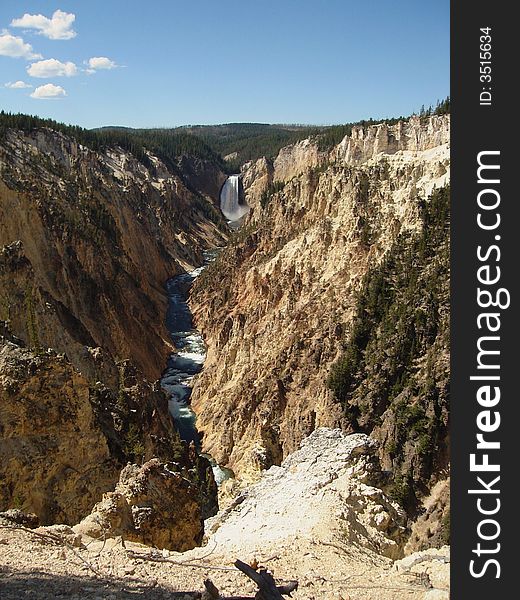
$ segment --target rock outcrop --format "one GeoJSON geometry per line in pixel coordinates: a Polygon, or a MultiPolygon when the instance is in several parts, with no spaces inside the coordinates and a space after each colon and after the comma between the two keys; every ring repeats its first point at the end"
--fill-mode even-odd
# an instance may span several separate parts
{"type": "Polygon", "coordinates": [[[124,540],[135,541],[162,549],[184,551],[193,548],[202,542],[204,530],[200,504],[196,487],[178,471],[172,471],[179,465],[163,464],[157,459],[152,459],[141,466],[129,465],[122,470],[119,481],[114,491],[107,493],[86,518],[73,529],[78,533],[96,538],[123,536],[124,540]]]}
{"type": "MultiPolygon", "coordinates": [[[[360,165],[372,159],[380,159],[382,155],[390,155],[423,152],[450,144],[450,123],[449,116],[433,116],[428,118],[422,117],[412,117],[405,121],[401,121],[394,125],[384,123],[370,126],[354,126],[351,132],[336,146],[331,149],[320,148],[319,138],[307,139],[281,149],[276,158],[271,161],[264,158],[246,163],[242,166],[242,177],[247,204],[254,208],[259,205],[263,194],[276,182],[285,183],[309,170],[324,170],[332,163],[344,165],[360,165]]],[[[251,216],[259,219],[260,207],[251,216]]]]}
{"type": "Polygon", "coordinates": [[[380,124],[365,128],[358,126],[353,128],[350,136],[346,136],[342,141],[332,152],[332,156],[345,163],[352,164],[361,164],[380,154],[392,155],[401,152],[424,152],[448,144],[450,139],[450,116],[430,116],[428,117],[413,117],[406,121],[400,121],[396,125],[380,124]]]}
{"type": "Polygon", "coordinates": [[[228,548],[246,548],[249,553],[269,545],[282,544],[294,538],[316,538],[322,540],[333,539],[336,535],[346,547],[366,547],[380,554],[394,559],[402,556],[405,516],[399,506],[387,498],[381,490],[371,485],[378,477],[378,465],[375,457],[377,444],[364,434],[346,435],[337,429],[319,428],[301,443],[301,447],[285,459],[280,466],[273,466],[262,474],[258,482],[243,490],[230,507],[208,521],[207,530],[210,542],[228,548]]]}
{"type": "MultiPolygon", "coordinates": [[[[257,204],[250,218],[226,250],[195,284],[190,301],[198,325],[209,347],[204,371],[198,380],[193,397],[198,426],[203,434],[203,446],[221,463],[230,465],[241,477],[254,477],[254,472],[280,462],[317,426],[351,426],[327,385],[330,368],[341,353],[350,331],[357,296],[367,271],[379,264],[401,233],[421,231],[420,199],[427,199],[434,188],[449,182],[449,117],[434,117],[424,120],[415,117],[402,125],[355,129],[352,136],[330,151],[327,161],[316,166],[316,153],[311,150],[308,169],[300,155],[302,143],[296,153],[301,159],[282,189],[271,194],[263,206],[257,204]],[[352,148],[362,145],[361,157],[352,158],[352,148]]],[[[254,186],[254,177],[249,183],[244,172],[244,188],[254,186]]],[[[281,152],[284,157],[290,156],[291,150],[281,152]]]]}

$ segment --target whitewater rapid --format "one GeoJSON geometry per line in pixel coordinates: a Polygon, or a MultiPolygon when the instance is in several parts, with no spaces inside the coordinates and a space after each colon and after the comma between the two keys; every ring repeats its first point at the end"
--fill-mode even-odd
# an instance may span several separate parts
{"type": "MultiPolygon", "coordinates": [[[[166,368],[161,378],[161,386],[168,396],[169,410],[173,418],[181,439],[189,443],[193,442],[200,451],[200,438],[196,428],[196,417],[190,405],[193,379],[202,369],[206,356],[206,349],[202,336],[193,326],[192,315],[187,303],[187,297],[190,287],[206,266],[214,260],[217,253],[208,251],[204,255],[204,265],[190,272],[179,275],[168,280],[166,284],[168,299],[168,305],[166,319],[166,324],[176,351],[170,355],[166,368]]],[[[210,461],[217,484],[234,475],[231,470],[220,467],[210,456],[205,455],[210,461]]]]}
{"type": "Polygon", "coordinates": [[[249,207],[245,204],[240,204],[240,197],[239,193],[240,187],[239,175],[230,175],[226,181],[221,191],[220,198],[220,208],[225,217],[232,222],[238,221],[249,211],[249,207]]]}

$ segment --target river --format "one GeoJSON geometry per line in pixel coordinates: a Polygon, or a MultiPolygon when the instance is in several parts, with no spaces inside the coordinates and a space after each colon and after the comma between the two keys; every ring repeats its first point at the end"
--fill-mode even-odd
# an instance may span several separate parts
{"type": "MultiPolygon", "coordinates": [[[[168,301],[166,324],[176,351],[170,355],[166,368],[161,378],[161,386],[168,395],[170,413],[173,418],[181,439],[189,443],[193,442],[199,452],[201,447],[200,438],[196,426],[196,416],[190,405],[190,399],[194,376],[202,370],[206,354],[206,350],[202,336],[193,326],[193,318],[187,302],[188,293],[194,281],[200,274],[217,256],[219,249],[204,252],[204,265],[192,271],[175,276],[167,281],[166,286],[168,301]]],[[[219,466],[211,456],[205,455],[211,463],[217,485],[226,479],[233,477],[233,472],[229,469],[219,466]]]]}

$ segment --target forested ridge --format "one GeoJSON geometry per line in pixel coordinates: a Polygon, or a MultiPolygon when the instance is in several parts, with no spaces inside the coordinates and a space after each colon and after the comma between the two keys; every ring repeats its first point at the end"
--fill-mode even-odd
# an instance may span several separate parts
{"type": "Polygon", "coordinates": [[[150,152],[168,164],[181,155],[189,155],[212,161],[222,169],[226,171],[226,164],[218,153],[206,144],[203,139],[180,131],[163,129],[145,130],[136,130],[125,128],[86,129],[79,126],[64,124],[51,119],[45,119],[31,115],[7,113],[1,110],[0,115],[0,139],[4,136],[7,129],[11,128],[29,132],[39,128],[48,128],[62,133],[74,139],[79,143],[95,151],[103,150],[111,147],[118,146],[130,152],[139,160],[146,164],[148,161],[146,151],[150,152]]]}
{"type": "MultiPolygon", "coordinates": [[[[310,137],[315,140],[321,151],[329,150],[351,132],[354,126],[368,126],[380,123],[391,125],[407,117],[401,117],[376,120],[372,119],[337,125],[264,124],[260,123],[233,123],[218,125],[189,125],[172,128],[149,128],[139,129],[115,126],[88,129],[30,115],[0,111],[0,139],[9,128],[30,132],[42,126],[58,131],[95,151],[118,146],[130,152],[138,159],[147,164],[146,150],[152,153],[171,166],[179,156],[188,155],[211,161],[226,173],[238,172],[244,163],[264,156],[269,159],[275,158],[281,148],[310,137]]],[[[428,108],[420,107],[419,116],[424,117],[434,114],[446,114],[450,109],[450,97],[428,108]]]]}

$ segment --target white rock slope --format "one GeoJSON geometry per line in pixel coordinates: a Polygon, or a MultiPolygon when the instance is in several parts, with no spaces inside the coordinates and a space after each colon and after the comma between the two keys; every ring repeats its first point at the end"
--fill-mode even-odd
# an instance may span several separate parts
{"type": "Polygon", "coordinates": [[[346,435],[338,429],[319,428],[301,443],[301,448],[286,458],[280,466],[273,466],[263,473],[259,481],[245,490],[229,508],[208,521],[207,532],[212,543],[247,554],[271,545],[283,544],[296,538],[328,540],[339,539],[345,544],[365,547],[392,558],[398,558],[401,552],[400,542],[403,531],[404,517],[399,507],[385,496],[380,489],[373,487],[367,483],[371,478],[376,442],[364,434],[346,435]]]}

